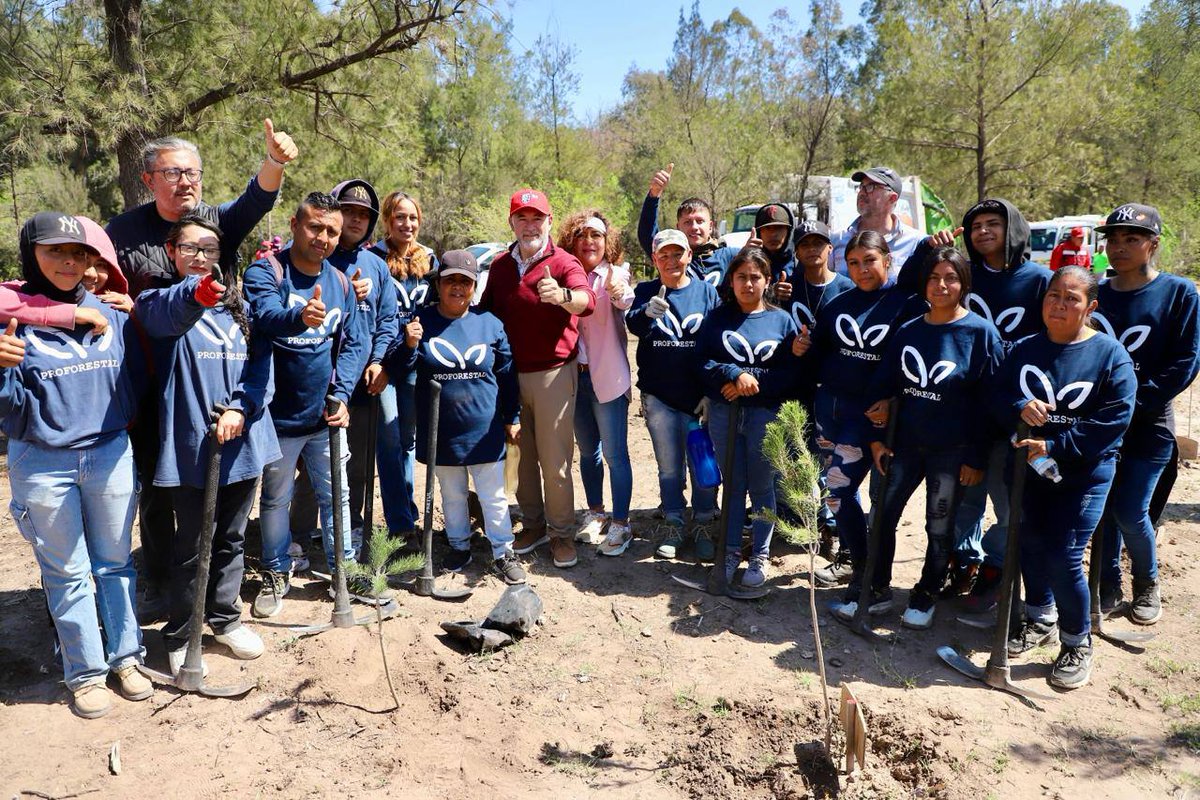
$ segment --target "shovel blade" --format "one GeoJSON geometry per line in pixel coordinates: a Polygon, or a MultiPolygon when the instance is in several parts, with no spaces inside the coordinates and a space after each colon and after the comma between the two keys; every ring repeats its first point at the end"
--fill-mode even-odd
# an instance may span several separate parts
{"type": "Polygon", "coordinates": [[[1157,634],[1150,632],[1145,632],[1105,629],[1098,626],[1093,626],[1094,631],[1100,636],[1105,639],[1117,642],[1129,644],[1137,644],[1146,642],[1155,639],[1157,634]]]}
{"type": "Polygon", "coordinates": [[[473,590],[465,587],[457,589],[447,589],[435,588],[432,595],[434,599],[442,601],[459,601],[464,600],[473,594],[473,590]]]}
{"type": "Polygon", "coordinates": [[[937,649],[937,655],[949,666],[960,673],[972,679],[984,682],[985,678],[985,672],[984,668],[976,665],[967,658],[959,653],[952,646],[944,645],[937,649]]]}
{"type": "Polygon", "coordinates": [[[201,684],[196,691],[205,696],[219,698],[230,698],[243,696],[258,687],[256,682],[248,682],[248,683],[225,686],[214,686],[207,684],[201,684]]]}
{"type": "Polygon", "coordinates": [[[304,636],[316,634],[334,628],[333,622],[326,622],[315,625],[292,627],[288,630],[298,636],[304,636]]]}
{"type": "Polygon", "coordinates": [[[154,683],[179,688],[175,677],[171,675],[153,669],[143,664],[137,664],[138,671],[154,683]]]}
{"type": "Polygon", "coordinates": [[[966,626],[978,629],[993,629],[996,623],[996,618],[994,614],[984,614],[980,615],[961,615],[956,617],[957,622],[966,626]]]}

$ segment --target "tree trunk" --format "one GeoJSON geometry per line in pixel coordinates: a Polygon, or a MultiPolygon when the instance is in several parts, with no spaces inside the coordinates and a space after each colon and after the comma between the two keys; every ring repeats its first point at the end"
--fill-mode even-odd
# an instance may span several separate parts
{"type": "MultiPolygon", "coordinates": [[[[109,52],[118,73],[124,78],[132,78],[143,94],[148,93],[142,42],[142,0],[104,0],[105,22],[109,52]]],[[[140,177],[142,173],[141,149],[152,136],[142,125],[132,127],[118,138],[116,149],[119,168],[119,184],[126,208],[132,208],[149,198],[140,177]]]]}

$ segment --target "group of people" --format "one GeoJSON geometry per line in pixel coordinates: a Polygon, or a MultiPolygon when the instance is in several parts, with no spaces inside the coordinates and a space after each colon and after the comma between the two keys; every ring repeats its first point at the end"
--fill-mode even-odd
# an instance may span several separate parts
{"type": "MultiPolygon", "coordinates": [[[[261,584],[250,611],[257,618],[279,614],[295,570],[306,569],[309,531],[318,531],[327,567],[356,557],[366,529],[369,476],[377,466],[387,531],[414,547],[419,519],[412,492],[415,461],[434,464],[448,543],[441,569],[458,573],[471,565],[470,489],[474,490],[488,544],[488,568],[509,585],[527,580],[520,558],[545,545],[559,569],[577,564],[579,542],[619,558],[635,539],[630,519],[633,473],[627,445],[632,379],[626,336],[636,336],[637,384],[657,466],[660,522],[650,537],[661,559],[691,555],[754,588],[767,582],[776,476],[760,445],[782,402],[797,399],[811,409],[811,447],[821,460],[828,507],[823,526],[841,547],[817,579],[850,587],[834,613],[853,615],[863,581],[870,581],[871,614],[889,612],[896,525],[911,494],[925,481],[928,545],[920,580],[908,596],[903,625],[930,627],[938,597],[968,590],[980,611],[995,601],[1005,541],[980,527],[987,496],[1006,524],[1005,460],[1022,447],[1036,473],[1026,490],[1021,553],[1026,617],[1011,653],[1061,640],[1052,680],[1065,688],[1086,683],[1091,656],[1082,550],[1104,518],[1106,604],[1121,600],[1120,546],[1128,547],[1134,573],[1131,618],[1152,625],[1160,613],[1150,496],[1172,459],[1171,400],[1195,378],[1200,343],[1195,287],[1153,267],[1162,223],[1151,206],[1123,204],[1104,225],[1114,277],[1102,284],[1078,266],[1050,272],[1025,260],[1029,226],[1010,202],[988,198],[967,212],[961,230],[924,237],[895,218],[900,177],[884,166],[856,173],[860,219],[839,233],[773,202],[760,208],[751,242],[737,250],[714,242],[712,206],[694,196],[678,205],[675,228],[658,229],[658,205],[672,168],[653,176],[637,233],[658,274],[633,286],[617,229],[599,208],[574,212],[557,225],[545,193],[521,188],[508,201],[513,244],[493,261],[482,293],[480,264],[466,249],[436,255],[417,241],[423,218],[417,198],[352,178],[305,197],[290,220],[291,239],[239,272],[237,248],[274,204],[296,144],[265,120],[265,161],[239,198],[217,207],[202,202],[203,166],[195,145],[174,136],[147,144],[142,178],[154,199],[111,220],[107,227],[61,212],[36,213],[20,230],[21,280],[0,286],[0,417],[7,437],[13,516],[37,556],[75,713],[91,719],[112,708],[108,680],[130,701],[149,697],[140,624],[160,620],[171,671],[183,664],[194,592],[206,592],[206,624],[236,658],[257,658],[264,642],[240,620],[245,531],[257,490],[260,502],[261,584]],[[215,447],[221,459],[209,585],[195,586],[206,468],[215,447]],[[686,440],[701,425],[727,460],[722,531],[715,487],[697,479],[686,440]],[[858,496],[868,473],[883,488],[874,505],[884,532],[878,570],[866,576],[867,518],[858,496]],[[517,452],[518,528],[508,513],[504,461],[517,452]],[[587,506],[577,526],[571,467],[577,449],[587,506]],[[330,434],[343,428],[348,439],[341,465],[331,464],[330,434]],[[141,576],[130,557],[135,509],[140,517],[141,576]],[[334,498],[333,469],[346,470],[349,490],[334,498]],[[342,552],[335,552],[334,518],[343,520],[342,552]],[[965,231],[966,253],[951,245],[965,231]]],[[[350,594],[366,604],[388,601],[365,580],[351,579],[350,594]]]]}

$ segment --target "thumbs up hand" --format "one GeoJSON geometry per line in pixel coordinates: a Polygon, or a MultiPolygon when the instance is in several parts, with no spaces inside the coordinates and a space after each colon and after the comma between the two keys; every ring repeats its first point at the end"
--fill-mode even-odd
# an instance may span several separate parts
{"type": "Polygon", "coordinates": [[[370,278],[362,278],[362,271],[359,267],[350,279],[353,286],[357,300],[360,302],[366,300],[370,293],[372,286],[372,282],[370,278]]]}
{"type": "Polygon", "coordinates": [[[752,227],[749,240],[746,243],[744,247],[747,248],[753,247],[762,248],[763,244],[756,227],[752,227]]]}
{"type": "Polygon", "coordinates": [[[326,309],[325,305],[321,300],[321,287],[319,283],[314,289],[313,295],[304,307],[301,318],[307,327],[312,328],[316,328],[324,323],[326,315],[326,309]]]}
{"type": "Polygon", "coordinates": [[[558,305],[565,303],[565,293],[558,283],[552,276],[549,265],[545,265],[544,270],[544,276],[538,280],[536,287],[539,297],[540,302],[558,305]]]}
{"type": "Polygon", "coordinates": [[[0,367],[6,368],[16,366],[23,362],[25,351],[25,343],[21,338],[16,336],[17,321],[14,317],[10,319],[4,332],[0,337],[0,367]]]}
{"type": "Polygon", "coordinates": [[[777,281],[774,287],[775,298],[780,301],[785,302],[790,301],[793,289],[792,285],[787,279],[787,274],[781,271],[777,277],[777,281]]]}
{"type": "Polygon", "coordinates": [[[652,319],[660,319],[666,314],[670,307],[666,297],[667,288],[664,284],[660,289],[657,295],[651,298],[647,304],[645,310],[646,315],[652,319]]]}
{"type": "Polygon", "coordinates": [[[807,326],[802,325],[800,329],[800,333],[793,339],[792,350],[794,356],[799,357],[803,356],[809,349],[811,345],[811,337],[807,326]]]}
{"type": "Polygon", "coordinates": [[[610,300],[613,305],[619,305],[625,300],[629,290],[629,285],[617,272],[618,268],[614,265],[609,265],[604,287],[606,291],[610,296],[610,300]]]}
{"type": "Polygon", "coordinates": [[[268,159],[282,167],[297,157],[299,153],[298,149],[292,139],[286,132],[276,131],[271,118],[265,118],[264,123],[264,131],[266,142],[266,152],[268,159]]]}
{"type": "Polygon", "coordinates": [[[673,170],[673,162],[668,164],[666,169],[657,171],[653,176],[651,180],[648,193],[652,197],[659,198],[671,179],[671,175],[673,170]]]}

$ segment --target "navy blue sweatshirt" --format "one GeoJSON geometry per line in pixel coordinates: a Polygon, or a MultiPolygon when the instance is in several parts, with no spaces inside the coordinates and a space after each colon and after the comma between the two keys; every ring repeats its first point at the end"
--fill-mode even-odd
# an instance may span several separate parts
{"type": "Polygon", "coordinates": [[[396,318],[399,338],[403,338],[403,326],[407,324],[418,310],[437,301],[433,278],[441,264],[432,251],[426,248],[430,259],[430,271],[424,276],[419,278],[410,276],[402,280],[390,275],[386,262],[388,247],[386,241],[380,241],[370,247],[369,251],[384,261],[385,271],[392,279],[396,301],[396,318]]]}
{"type": "Polygon", "coordinates": [[[665,316],[656,320],[647,316],[645,312],[650,299],[656,296],[662,287],[661,279],[639,282],[634,290],[634,300],[626,315],[627,329],[639,339],[636,351],[638,389],[677,410],[691,415],[705,393],[696,348],[701,322],[720,303],[717,291],[710,283],[689,276],[689,284],[679,289],[668,289],[665,299],[671,307],[665,316]]]}
{"type": "Polygon", "coordinates": [[[273,387],[271,379],[271,340],[255,330],[249,343],[231,314],[222,305],[205,309],[193,297],[200,278],[191,276],[169,288],[144,290],[137,299],[135,313],[148,335],[163,342],[167,348],[156,348],[156,369],[161,387],[159,421],[162,445],[153,481],[156,485],[203,487],[207,468],[207,432],[213,420],[211,413],[217,404],[242,412],[245,418],[244,434],[222,445],[220,485],[257,479],[265,466],[281,457],[276,434],[267,407],[273,387]]]}
{"type": "Polygon", "coordinates": [[[791,300],[782,306],[792,317],[797,326],[807,326],[811,335],[821,310],[833,299],[844,292],[854,288],[853,280],[844,275],[834,272],[832,278],[823,285],[815,285],[805,281],[803,269],[794,268],[789,279],[793,287],[791,300]]]}
{"type": "MultiPolygon", "coordinates": [[[[714,286],[719,285],[733,257],[739,252],[738,248],[720,245],[713,242],[693,249],[691,262],[688,268],[690,276],[706,281],[714,286]]],[[[647,194],[641,208],[638,226],[638,240],[646,255],[652,258],[652,246],[654,237],[658,231],[658,215],[660,199],[647,194]]]]}
{"type": "Polygon", "coordinates": [[[145,392],[147,359],[129,315],[111,308],[87,292],[78,305],[101,311],[110,325],[104,334],[96,337],[89,326],[78,326],[69,331],[37,326],[19,325],[15,334],[26,342],[24,361],[13,368],[0,368],[0,413],[4,433],[13,439],[48,448],[86,449],[125,431],[134,418],[138,398],[145,392]]]}
{"type": "Polygon", "coordinates": [[[920,298],[889,283],[870,293],[855,287],[833,298],[822,310],[818,318],[809,355],[823,390],[832,392],[841,399],[858,398],[864,402],[868,386],[890,341],[903,324],[924,313],[929,306],[920,298]]]}
{"type": "Polygon", "coordinates": [[[980,470],[986,466],[989,440],[987,427],[979,424],[979,409],[986,408],[990,384],[1001,363],[1004,347],[995,328],[975,313],[969,311],[963,318],[943,324],[933,324],[920,317],[903,324],[889,343],[880,365],[873,376],[867,395],[868,402],[897,397],[898,401],[895,449],[917,448],[946,449],[966,447],[965,463],[980,470]]]}
{"type": "Polygon", "coordinates": [[[1115,339],[1100,333],[1080,342],[1063,345],[1052,342],[1044,332],[1019,341],[1005,359],[992,394],[993,408],[1004,431],[1015,431],[1023,407],[1033,398],[1048,403],[1051,408],[1048,423],[1033,430],[1032,437],[1047,440],[1049,456],[1057,460],[1065,480],[1087,480],[1095,466],[1116,454],[1132,415],[1137,388],[1137,380],[1130,357],[1115,339]]]}
{"type": "Polygon", "coordinates": [[[725,303],[711,311],[702,324],[698,335],[697,355],[702,367],[706,395],[714,401],[726,403],[720,391],[727,382],[735,381],[744,371],[757,379],[759,386],[759,394],[741,398],[743,405],[773,407],[796,396],[798,381],[798,360],[792,353],[792,344],[797,332],[795,324],[786,312],[776,308],[746,314],[734,303],[725,303]]]}
{"type": "Polygon", "coordinates": [[[519,421],[520,407],[517,374],[512,361],[511,350],[502,323],[493,314],[472,309],[461,318],[451,319],[442,315],[435,305],[418,310],[416,317],[423,327],[423,337],[415,350],[409,348],[401,336],[385,361],[385,368],[398,381],[413,370],[417,372],[416,395],[417,421],[416,458],[428,464],[430,380],[437,379],[442,386],[440,403],[436,460],[437,466],[461,466],[498,462],[505,458],[505,425],[519,421]]]}
{"type": "Polygon", "coordinates": [[[1200,368],[1200,301],[1195,287],[1189,280],[1161,272],[1154,280],[1132,291],[1117,291],[1110,281],[1102,282],[1099,289],[1099,313],[1092,315],[1100,327],[1120,342],[1131,356],[1138,379],[1138,390],[1134,416],[1125,439],[1125,451],[1137,454],[1147,454],[1141,448],[1153,451],[1174,440],[1174,415],[1171,401],[1191,383],[1200,368]]]}
{"type": "Polygon", "coordinates": [[[351,283],[326,261],[317,277],[309,276],[292,267],[289,247],[276,255],[284,268],[283,283],[277,283],[273,267],[265,260],[257,261],[247,269],[243,280],[244,292],[252,313],[252,328],[272,339],[275,392],[270,408],[275,428],[280,435],[292,437],[313,433],[324,426],[325,395],[332,394],[344,403],[348,402],[365,369],[371,338],[358,313],[356,300],[351,283]],[[322,301],[326,308],[326,321],[317,329],[307,327],[301,317],[305,305],[312,296],[317,285],[321,285],[322,301]]]}
{"type": "MultiPolygon", "coordinates": [[[[370,332],[371,342],[365,365],[381,363],[396,338],[399,327],[397,320],[397,292],[385,262],[373,252],[362,248],[345,249],[338,247],[328,260],[349,279],[360,269],[362,278],[370,280],[370,289],[366,299],[357,302],[359,315],[366,330],[370,332]]],[[[368,398],[365,385],[361,380],[357,384],[353,398],[355,404],[365,403],[368,398]]]]}

